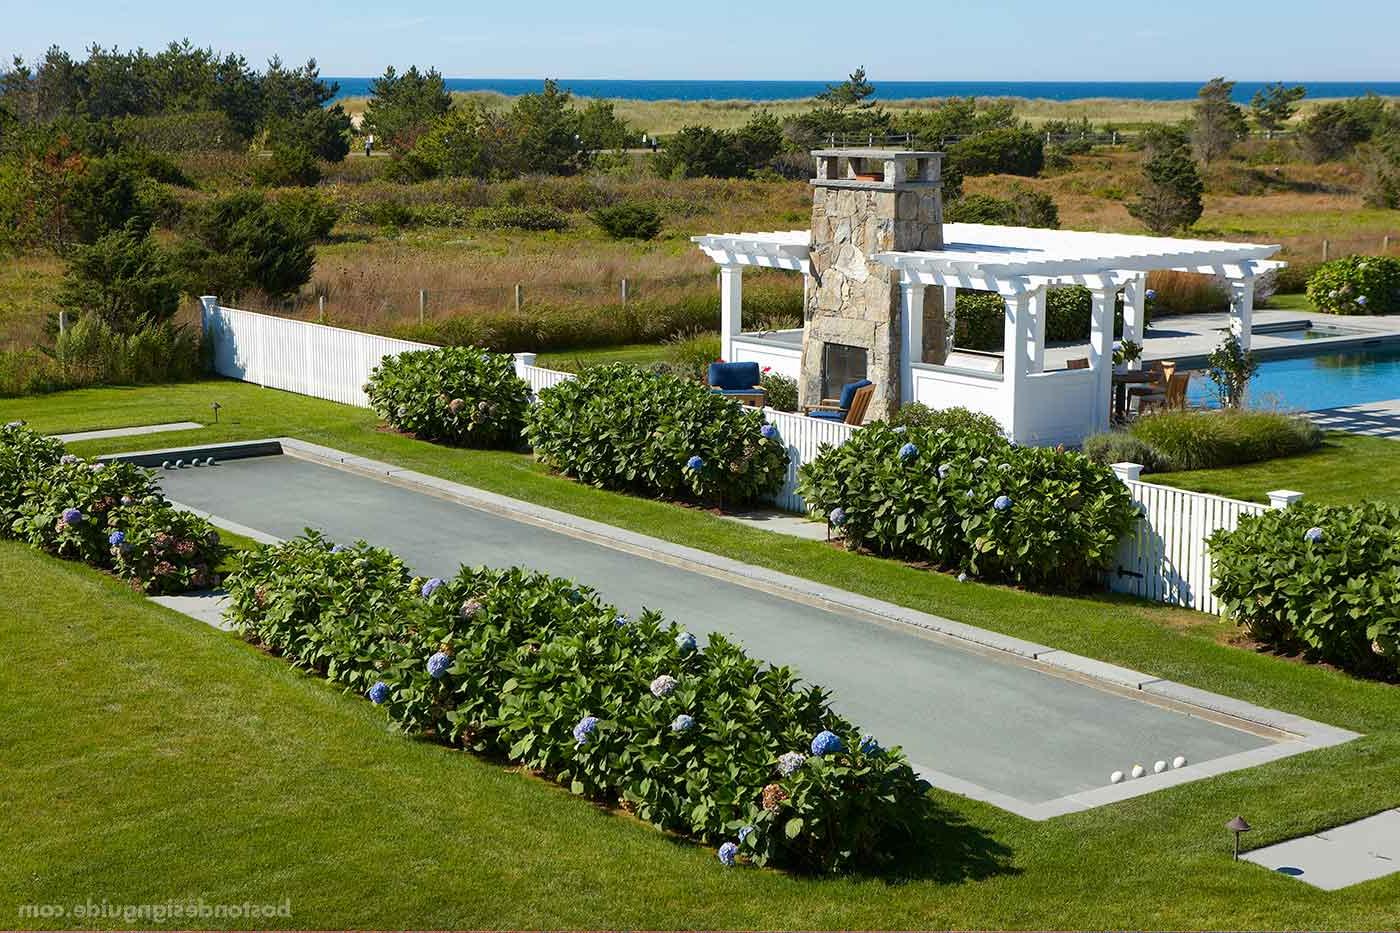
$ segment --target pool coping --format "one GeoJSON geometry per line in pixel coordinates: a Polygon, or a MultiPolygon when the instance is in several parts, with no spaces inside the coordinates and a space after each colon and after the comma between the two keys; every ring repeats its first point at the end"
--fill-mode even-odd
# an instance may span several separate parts
{"type": "MultiPolygon", "coordinates": [[[[564,512],[291,437],[279,437],[256,441],[110,454],[101,459],[158,465],[181,453],[235,460],[278,453],[377,479],[610,548],[867,621],[912,629],[981,653],[1006,656],[1006,660],[1220,724],[1274,739],[1271,744],[1156,774],[1150,772],[1143,777],[1101,786],[1040,802],[1029,802],[911,761],[914,770],[936,787],[985,802],[1032,820],[1043,820],[1350,741],[1361,734],[1062,650],[930,614],[564,512]]],[[[214,514],[199,512],[221,526],[255,539],[277,539],[214,514]]]]}

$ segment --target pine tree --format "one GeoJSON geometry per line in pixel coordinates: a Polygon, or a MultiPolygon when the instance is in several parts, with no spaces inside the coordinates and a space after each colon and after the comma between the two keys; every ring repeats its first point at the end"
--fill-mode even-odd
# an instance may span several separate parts
{"type": "Polygon", "coordinates": [[[1198,158],[1204,163],[1209,163],[1227,154],[1233,145],[1247,133],[1247,123],[1242,109],[1232,101],[1232,95],[1235,82],[1216,77],[1207,82],[1198,93],[1198,100],[1193,109],[1192,145],[1198,158]]]}
{"type": "Polygon", "coordinates": [[[1144,164],[1145,183],[1137,200],[1128,205],[1128,212],[1155,233],[1168,234],[1189,226],[1199,219],[1203,209],[1202,200],[1203,184],[1194,162],[1185,146],[1158,149],[1144,164]]]}
{"type": "Polygon", "coordinates": [[[1252,98],[1250,108],[1256,122],[1260,128],[1270,133],[1279,131],[1297,111],[1296,104],[1306,96],[1306,88],[1300,85],[1288,87],[1279,82],[1263,86],[1252,98]]]}

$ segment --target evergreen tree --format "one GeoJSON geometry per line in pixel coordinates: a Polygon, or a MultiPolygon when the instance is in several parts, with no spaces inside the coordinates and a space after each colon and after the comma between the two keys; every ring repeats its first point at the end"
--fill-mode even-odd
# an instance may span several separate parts
{"type": "Polygon", "coordinates": [[[1270,133],[1278,131],[1293,117],[1297,110],[1296,104],[1306,96],[1306,88],[1300,85],[1288,87],[1281,83],[1273,83],[1263,86],[1252,98],[1250,108],[1256,122],[1260,128],[1270,133]]]}
{"type": "Polygon", "coordinates": [[[1184,145],[1157,149],[1143,165],[1145,181],[1137,199],[1128,205],[1128,212],[1156,234],[1169,234],[1189,226],[1201,217],[1203,208],[1202,201],[1203,183],[1188,149],[1184,145]]]}
{"type": "Polygon", "coordinates": [[[836,109],[844,109],[852,107],[865,109],[873,106],[874,102],[868,99],[875,93],[875,86],[867,80],[865,70],[862,65],[849,75],[847,80],[837,85],[828,85],[825,91],[817,95],[817,100],[836,109]]]}
{"type": "Polygon", "coordinates": [[[441,74],[434,68],[422,73],[414,66],[400,76],[391,65],[383,75],[371,82],[371,98],[365,108],[362,129],[379,137],[384,143],[397,149],[406,150],[439,118],[450,110],[452,102],[441,74]]]}
{"type": "Polygon", "coordinates": [[[1216,77],[1207,82],[1198,93],[1198,100],[1193,107],[1192,146],[1199,161],[1207,164],[1227,154],[1236,142],[1247,133],[1247,125],[1243,109],[1233,102],[1232,97],[1235,82],[1216,77]]]}

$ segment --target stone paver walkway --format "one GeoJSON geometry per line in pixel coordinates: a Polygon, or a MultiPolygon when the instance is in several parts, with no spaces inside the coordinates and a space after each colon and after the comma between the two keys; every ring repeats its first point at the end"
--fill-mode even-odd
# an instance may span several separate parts
{"type": "Polygon", "coordinates": [[[204,427],[204,424],[188,421],[77,432],[54,435],[55,438],[65,443],[89,440],[151,434],[198,429],[204,427]]]}
{"type": "Polygon", "coordinates": [[[1323,890],[1336,890],[1400,871],[1400,809],[1393,809],[1355,822],[1245,853],[1240,858],[1299,879],[1323,890]]]}
{"type": "Polygon", "coordinates": [[[1358,434],[1395,440],[1400,440],[1400,399],[1388,401],[1371,403],[1314,411],[1309,415],[1317,425],[1327,430],[1337,430],[1358,434]]]}

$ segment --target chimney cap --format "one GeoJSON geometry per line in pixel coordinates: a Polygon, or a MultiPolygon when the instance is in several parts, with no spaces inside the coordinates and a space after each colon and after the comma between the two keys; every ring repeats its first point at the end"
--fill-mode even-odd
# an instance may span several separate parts
{"type": "Polygon", "coordinates": [[[867,159],[919,159],[940,158],[945,154],[938,151],[927,151],[872,147],[857,147],[843,148],[839,147],[813,150],[810,155],[818,157],[862,158],[867,159]]]}

